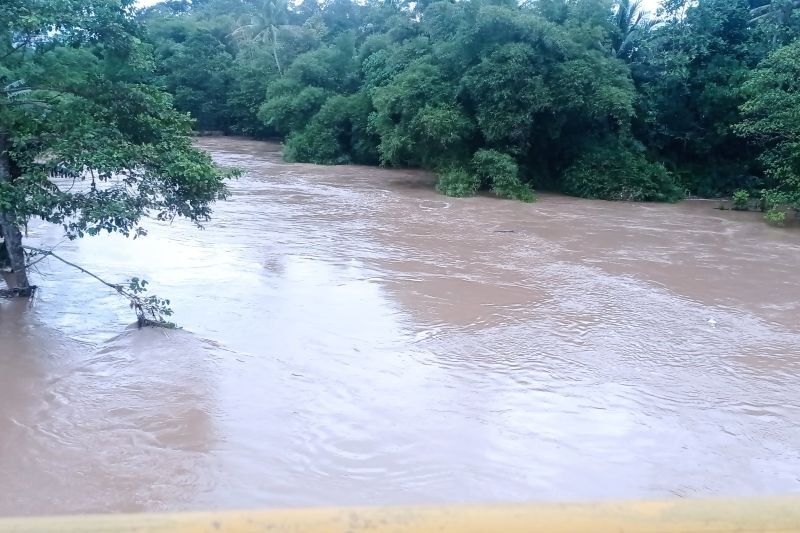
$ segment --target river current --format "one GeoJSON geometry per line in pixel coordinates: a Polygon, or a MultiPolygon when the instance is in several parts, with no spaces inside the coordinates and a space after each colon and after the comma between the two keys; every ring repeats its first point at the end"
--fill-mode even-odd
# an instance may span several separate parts
{"type": "Polygon", "coordinates": [[[94,280],[52,259],[41,262],[33,279],[41,287],[34,301],[0,302],[0,515],[331,505],[548,501],[776,494],[800,491],[800,237],[796,231],[769,227],[755,214],[715,210],[713,201],[686,201],[676,205],[614,203],[545,195],[531,205],[484,196],[456,200],[435,194],[427,173],[350,166],[328,167],[282,163],[278,145],[232,138],[204,138],[197,141],[221,163],[241,167],[245,175],[230,183],[231,198],[216,205],[213,220],[202,230],[184,222],[148,225],[149,236],[135,240],[106,236],[63,242],[57,227],[31,224],[28,242],[57,247],[59,254],[114,282],[136,275],[150,280],[153,293],[171,298],[181,330],[135,329],[126,302],[94,280]]]}

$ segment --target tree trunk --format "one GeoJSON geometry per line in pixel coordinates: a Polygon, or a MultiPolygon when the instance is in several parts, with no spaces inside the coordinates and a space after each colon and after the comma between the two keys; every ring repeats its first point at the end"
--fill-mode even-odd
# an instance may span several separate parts
{"type": "MultiPolygon", "coordinates": [[[[0,209],[0,235],[5,253],[0,253],[0,269],[2,269],[2,275],[9,289],[21,295],[29,295],[31,290],[26,271],[24,250],[22,246],[22,234],[16,222],[13,212],[0,209]]],[[[11,161],[8,151],[9,143],[6,133],[0,132],[0,182],[11,183],[14,179],[11,161]]]]}
{"type": "Polygon", "coordinates": [[[282,75],[282,71],[278,56],[278,48],[277,33],[275,25],[271,23],[271,27],[273,50],[273,55],[279,75],[282,75]]]}

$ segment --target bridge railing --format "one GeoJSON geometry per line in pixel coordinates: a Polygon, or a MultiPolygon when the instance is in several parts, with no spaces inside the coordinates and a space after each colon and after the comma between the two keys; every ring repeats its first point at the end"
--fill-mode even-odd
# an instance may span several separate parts
{"type": "Polygon", "coordinates": [[[101,532],[140,533],[301,533],[530,533],[534,532],[557,533],[587,532],[592,533],[653,533],[800,532],[800,496],[753,499],[688,500],[583,504],[389,507],[359,508],[328,508],[202,512],[151,514],[123,514],[6,518],[0,519],[0,533],[97,533],[101,532]]]}

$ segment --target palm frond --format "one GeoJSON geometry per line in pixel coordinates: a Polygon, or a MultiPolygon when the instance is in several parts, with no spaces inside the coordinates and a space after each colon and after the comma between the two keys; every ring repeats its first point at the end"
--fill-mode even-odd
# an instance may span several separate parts
{"type": "Polygon", "coordinates": [[[31,89],[25,85],[25,80],[17,80],[10,83],[1,89],[0,90],[8,99],[16,99],[20,98],[25,95],[31,93],[31,89]]]}

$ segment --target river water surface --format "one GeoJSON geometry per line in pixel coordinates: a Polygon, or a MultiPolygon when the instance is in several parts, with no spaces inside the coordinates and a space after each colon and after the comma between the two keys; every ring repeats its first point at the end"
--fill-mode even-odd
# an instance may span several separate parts
{"type": "MultiPolygon", "coordinates": [[[[436,195],[426,174],[359,167],[323,167],[282,163],[276,144],[208,137],[199,142],[220,161],[246,170],[204,231],[183,223],[149,226],[150,236],[133,241],[111,236],[61,243],[60,254],[113,281],[136,275],[150,279],[154,292],[171,298],[182,331],[134,330],[126,303],[93,280],[53,260],[41,262],[35,302],[0,302],[0,515],[318,505],[570,500],[772,494],[800,491],[800,233],[768,227],[753,214],[717,211],[710,202],[689,201],[676,205],[609,203],[543,195],[534,205],[485,197],[458,200],[436,195]]],[[[57,228],[32,224],[28,242],[50,246],[61,241],[57,228]]]]}

